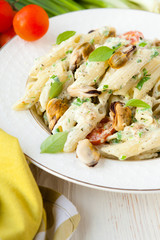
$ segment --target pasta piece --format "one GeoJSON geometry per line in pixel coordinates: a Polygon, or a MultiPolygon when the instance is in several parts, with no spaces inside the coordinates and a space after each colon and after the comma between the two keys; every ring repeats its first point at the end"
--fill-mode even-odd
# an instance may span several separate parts
{"type": "Polygon", "coordinates": [[[44,69],[50,66],[54,63],[59,59],[64,57],[66,55],[66,51],[70,49],[71,48],[75,48],[80,41],[82,36],[80,33],[79,35],[75,35],[72,37],[53,48],[52,52],[50,53],[46,56],[40,59],[33,67],[29,75],[29,79],[36,78],[38,73],[40,70],[40,68],[44,69]]]}
{"type": "Polygon", "coordinates": [[[159,99],[160,97],[160,78],[159,78],[153,89],[153,91],[152,95],[155,99],[159,99]]]}
{"type": "Polygon", "coordinates": [[[157,80],[160,76],[160,57],[155,57],[157,58],[152,59],[152,61],[151,61],[143,67],[147,70],[147,74],[150,75],[150,79],[145,82],[144,83],[140,91],[139,89],[138,88],[134,88],[134,93],[133,98],[138,99],[139,99],[143,98],[146,94],[147,93],[152,89],[155,84],[157,80]]]}
{"type": "Polygon", "coordinates": [[[37,76],[38,78],[39,79],[35,82],[34,83],[31,88],[27,88],[25,93],[24,97],[19,100],[13,107],[13,109],[18,111],[21,110],[25,110],[30,108],[38,101],[43,88],[46,83],[52,75],[57,75],[61,82],[64,82],[67,78],[68,76],[66,68],[67,70],[67,68],[64,62],[62,61],[58,61],[55,67],[46,68],[46,69],[39,72],[37,76]]]}
{"type": "Polygon", "coordinates": [[[103,27],[92,31],[90,32],[92,33],[90,33],[86,35],[85,35],[83,40],[86,42],[93,42],[93,44],[100,44],[100,45],[104,44],[104,43],[108,38],[116,36],[116,32],[115,28],[106,26],[103,27]]]}
{"type": "Polygon", "coordinates": [[[70,107],[59,120],[55,126],[53,130],[53,133],[57,128],[62,127],[63,131],[68,131],[69,133],[64,148],[64,152],[71,152],[75,150],[78,142],[79,141],[83,139],[96,127],[97,123],[101,121],[104,117],[106,113],[104,108],[100,105],[95,106],[92,102],[86,102],[81,105],[82,106],[77,106],[73,104],[70,107]]]}
{"type": "Polygon", "coordinates": [[[130,157],[130,158],[127,159],[129,160],[139,160],[150,159],[157,158],[158,157],[158,153],[156,153],[160,151],[160,148],[155,148],[153,149],[152,149],[148,151],[142,153],[138,155],[130,157]]]}
{"type": "Polygon", "coordinates": [[[138,74],[138,73],[141,69],[150,59],[151,54],[151,50],[147,49],[139,49],[137,53],[130,58],[126,63],[125,65],[120,68],[116,70],[111,68],[111,69],[108,70],[101,83],[98,89],[98,90],[102,90],[104,85],[108,85],[108,88],[113,90],[117,90],[121,88],[126,85],[126,84],[134,75],[138,74]],[[138,64],[137,65],[137,60],[139,59],[143,60],[138,64]]]}
{"type": "Polygon", "coordinates": [[[72,87],[74,88],[87,85],[88,86],[92,86],[99,82],[100,77],[104,74],[108,65],[107,61],[105,62],[90,62],[88,61],[86,66],[86,63],[84,63],[77,69],[75,73],[75,77],[76,81],[69,87],[73,88],[72,87]]]}
{"type": "Polygon", "coordinates": [[[135,118],[136,118],[139,123],[139,124],[150,125],[154,122],[152,109],[152,101],[153,103],[152,97],[151,97],[147,95],[142,99],[142,100],[151,106],[151,108],[148,109],[144,108],[139,108],[139,106],[136,110],[135,118]]]}
{"type": "Polygon", "coordinates": [[[143,75],[141,71],[136,77],[137,78],[133,77],[131,78],[124,87],[120,87],[120,89],[116,91],[114,91],[114,95],[121,95],[125,97],[127,97],[127,96],[131,98],[133,98],[133,89],[138,83],[142,77],[143,75]]]}
{"type": "MultiPolygon", "coordinates": [[[[54,79],[50,78],[46,83],[43,89],[42,90],[42,91],[39,98],[40,106],[39,105],[41,112],[44,112],[46,109],[48,103],[50,99],[49,96],[50,89],[51,87],[51,83],[54,82],[54,79]]],[[[65,98],[69,100],[71,97],[68,95],[67,90],[68,86],[74,82],[74,80],[73,75],[71,71],[65,73],[67,74],[65,81],[66,81],[63,85],[63,89],[62,91],[57,98],[63,99],[65,98]]]]}
{"type": "Polygon", "coordinates": [[[153,114],[154,116],[159,118],[160,112],[160,99],[156,99],[153,97],[152,96],[153,101],[153,105],[152,108],[153,114]]]}
{"type": "Polygon", "coordinates": [[[104,154],[106,156],[111,155],[115,156],[121,160],[124,160],[135,155],[135,154],[137,155],[155,148],[159,147],[160,137],[160,130],[159,128],[155,128],[155,129],[145,134],[144,137],[140,138],[134,138],[133,140],[129,140],[123,143],[108,145],[103,145],[100,149],[103,155],[104,154]]]}
{"type": "Polygon", "coordinates": [[[56,45],[53,47],[51,52],[46,56],[40,58],[35,64],[30,73],[29,78],[30,79],[35,79],[40,68],[44,69],[44,68],[48,67],[59,59],[64,57],[65,56],[67,51],[72,48],[73,50],[80,42],[80,44],[91,41],[95,44],[100,43],[98,44],[103,44],[108,37],[116,35],[115,34],[115,28],[103,27],[101,28],[96,30],[91,33],[86,35],[82,34],[75,35],[67,40],[62,42],[60,45],[56,45]]]}

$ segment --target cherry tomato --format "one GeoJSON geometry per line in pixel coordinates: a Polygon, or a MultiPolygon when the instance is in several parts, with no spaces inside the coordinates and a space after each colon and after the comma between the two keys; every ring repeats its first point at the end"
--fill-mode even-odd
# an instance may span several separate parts
{"type": "Polygon", "coordinates": [[[103,119],[102,120],[99,124],[98,124],[96,128],[92,130],[92,131],[87,137],[93,145],[98,145],[103,143],[106,142],[107,137],[113,134],[115,131],[112,126],[112,121],[107,117],[103,119]]]}
{"type": "Polygon", "coordinates": [[[11,27],[14,14],[14,12],[11,7],[9,3],[4,0],[0,0],[0,33],[2,33],[6,31],[11,27]]]}
{"type": "Polygon", "coordinates": [[[131,42],[132,45],[133,43],[133,45],[137,43],[138,41],[139,43],[139,40],[144,38],[143,34],[141,32],[137,31],[130,31],[128,32],[127,32],[119,36],[120,38],[124,38],[124,39],[132,41],[131,42]]]}
{"type": "Polygon", "coordinates": [[[8,28],[10,29],[5,32],[1,34],[0,35],[0,47],[1,47],[6,44],[9,40],[15,36],[15,33],[13,27],[10,27],[12,28],[8,28]]]}
{"type": "Polygon", "coordinates": [[[49,19],[47,14],[44,9],[39,6],[32,4],[24,7],[18,12],[16,14],[13,20],[13,23],[14,29],[17,35],[18,35],[23,39],[28,41],[32,41],[36,40],[40,38],[47,32],[49,25],[49,19]]]}

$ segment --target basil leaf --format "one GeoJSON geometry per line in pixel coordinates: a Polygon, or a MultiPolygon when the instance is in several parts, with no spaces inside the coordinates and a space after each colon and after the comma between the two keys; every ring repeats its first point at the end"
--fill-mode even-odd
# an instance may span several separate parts
{"type": "Polygon", "coordinates": [[[51,87],[49,93],[49,98],[51,99],[58,96],[61,92],[63,88],[63,83],[59,81],[59,78],[55,75],[54,74],[51,78],[55,81],[51,83],[51,87]]]}
{"type": "Polygon", "coordinates": [[[66,40],[75,35],[76,32],[74,31],[66,31],[58,35],[57,39],[56,40],[56,44],[58,45],[62,42],[66,40]]]}
{"type": "Polygon", "coordinates": [[[137,99],[131,99],[124,105],[127,106],[139,107],[148,108],[146,109],[151,108],[148,104],[141,100],[137,99]]]}
{"type": "Polygon", "coordinates": [[[102,46],[96,49],[90,54],[88,59],[90,60],[88,61],[95,62],[102,62],[108,60],[112,55],[115,50],[115,49],[108,48],[107,46],[102,46]]]}
{"type": "Polygon", "coordinates": [[[68,134],[68,132],[64,131],[66,132],[58,132],[53,135],[49,136],[41,145],[40,147],[41,151],[41,153],[54,153],[61,152],[63,150],[65,142],[66,142],[68,134]]]}

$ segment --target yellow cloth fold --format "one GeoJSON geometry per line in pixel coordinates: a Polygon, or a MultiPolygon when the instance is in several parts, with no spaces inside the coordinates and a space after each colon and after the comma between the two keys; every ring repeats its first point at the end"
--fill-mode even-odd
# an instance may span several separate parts
{"type": "Polygon", "coordinates": [[[31,173],[23,153],[20,147],[18,140],[14,137],[11,136],[0,129],[0,240],[32,240],[37,232],[41,223],[42,215],[43,208],[41,195],[34,179],[31,173]]]}

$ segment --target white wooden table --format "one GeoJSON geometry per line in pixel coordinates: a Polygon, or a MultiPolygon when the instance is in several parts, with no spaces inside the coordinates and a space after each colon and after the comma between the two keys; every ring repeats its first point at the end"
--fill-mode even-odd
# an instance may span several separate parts
{"type": "Polygon", "coordinates": [[[69,199],[70,199],[77,208],[81,216],[81,220],[77,229],[72,238],[72,240],[160,240],[160,193],[138,194],[119,193],[96,190],[68,182],[51,175],[33,166],[32,169],[38,184],[51,188],[65,195],[69,199]]]}

